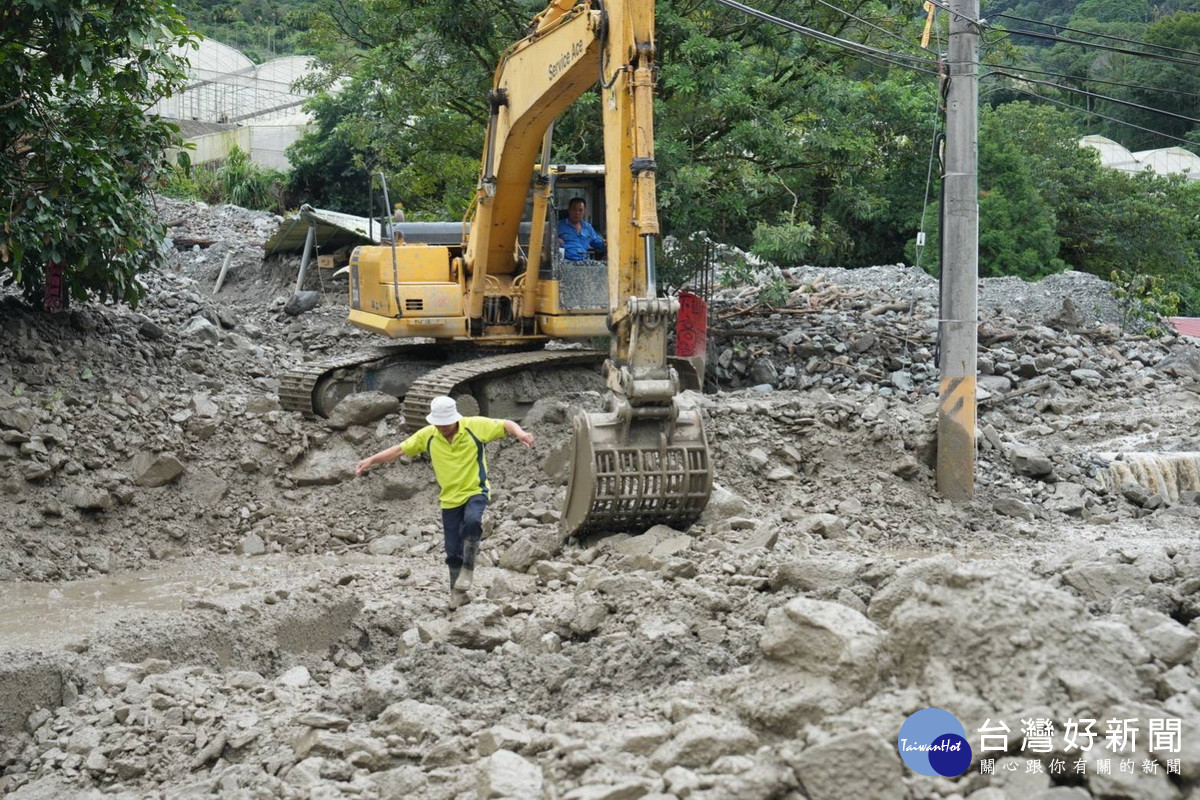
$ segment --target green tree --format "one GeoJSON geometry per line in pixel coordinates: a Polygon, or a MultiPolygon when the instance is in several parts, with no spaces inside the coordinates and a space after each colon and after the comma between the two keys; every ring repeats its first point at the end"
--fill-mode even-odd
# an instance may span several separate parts
{"type": "MultiPolygon", "coordinates": [[[[660,211],[666,232],[684,236],[696,231],[777,257],[847,264],[898,259],[906,227],[919,215],[923,193],[930,118],[937,98],[932,82],[864,62],[846,52],[699,0],[660,0],[657,4],[659,64],[656,134],[660,211]]],[[[469,7],[448,1],[383,0],[366,6],[328,0],[313,22],[307,40],[328,65],[329,77],[349,76],[355,97],[317,105],[318,127],[293,153],[311,202],[346,202],[348,194],[321,174],[322,170],[347,183],[353,170],[383,169],[406,208],[434,216],[461,215],[473,193],[483,141],[487,90],[503,49],[524,35],[531,17],[546,6],[544,0],[484,0],[469,7]],[[337,116],[322,112],[340,106],[337,116]]],[[[777,2],[774,13],[839,35],[902,48],[879,31],[920,24],[895,15],[879,0],[857,0],[844,6],[875,29],[810,0],[777,2]]],[[[593,162],[600,159],[598,90],[583,96],[555,125],[555,162],[593,162]]]]}
{"type": "Polygon", "coordinates": [[[159,0],[10,0],[0,8],[0,97],[4,98],[0,130],[0,278],[34,298],[43,287],[48,264],[61,265],[68,295],[80,301],[93,294],[99,298],[135,303],[144,291],[136,275],[161,263],[158,245],[165,233],[151,206],[150,190],[167,169],[166,148],[179,142],[178,127],[144,113],[147,108],[183,83],[185,62],[169,48],[190,42],[190,33],[170,2],[159,0]]]}

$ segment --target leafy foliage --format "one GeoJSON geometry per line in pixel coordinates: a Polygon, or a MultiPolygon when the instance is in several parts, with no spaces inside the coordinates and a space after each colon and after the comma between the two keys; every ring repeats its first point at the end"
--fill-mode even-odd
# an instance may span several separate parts
{"type": "Polygon", "coordinates": [[[135,303],[144,291],[135,276],[159,263],[158,243],[164,233],[150,207],[149,187],[166,172],[165,148],[178,142],[178,127],[143,111],[182,83],[184,63],[168,48],[192,41],[184,22],[168,0],[9,0],[0,10],[0,98],[4,98],[0,130],[0,280],[19,285],[30,298],[42,290],[48,263],[63,265],[65,287],[71,297],[81,300],[94,292],[99,298],[135,303]]]}
{"type": "Polygon", "coordinates": [[[176,166],[163,190],[163,194],[181,199],[196,199],[212,204],[229,203],[246,208],[283,213],[287,208],[285,191],[287,183],[287,173],[255,164],[244,151],[235,146],[224,162],[218,165],[176,166]]]}
{"type": "Polygon", "coordinates": [[[1110,275],[1113,296],[1118,301],[1124,327],[1140,326],[1150,337],[1161,336],[1165,329],[1160,327],[1164,318],[1174,316],[1179,312],[1181,299],[1178,293],[1168,290],[1163,277],[1115,270],[1110,275]]]}
{"type": "Polygon", "coordinates": [[[275,57],[299,52],[298,44],[307,29],[315,4],[310,0],[180,0],[177,5],[191,27],[200,34],[237,48],[254,61],[260,63],[275,57]]]}

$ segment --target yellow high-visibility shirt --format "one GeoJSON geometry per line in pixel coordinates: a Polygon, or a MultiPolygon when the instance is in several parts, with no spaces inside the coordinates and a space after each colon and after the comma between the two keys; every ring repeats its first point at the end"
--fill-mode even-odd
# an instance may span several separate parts
{"type": "Polygon", "coordinates": [[[432,424],[415,432],[399,446],[406,455],[414,457],[424,452],[428,453],[440,488],[439,503],[441,508],[454,508],[462,505],[474,495],[483,494],[487,499],[491,491],[487,477],[487,464],[483,444],[504,437],[506,433],[503,420],[481,417],[465,417],[459,420],[458,429],[452,440],[448,441],[432,424]]]}

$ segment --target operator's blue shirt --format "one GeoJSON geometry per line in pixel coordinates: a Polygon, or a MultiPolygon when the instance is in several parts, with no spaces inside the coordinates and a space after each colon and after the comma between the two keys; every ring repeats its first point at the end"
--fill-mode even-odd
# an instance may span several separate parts
{"type": "Polygon", "coordinates": [[[558,236],[563,242],[565,260],[580,261],[587,260],[589,248],[603,251],[605,247],[604,241],[589,222],[582,220],[580,230],[576,230],[569,220],[562,220],[558,227],[558,236]]]}

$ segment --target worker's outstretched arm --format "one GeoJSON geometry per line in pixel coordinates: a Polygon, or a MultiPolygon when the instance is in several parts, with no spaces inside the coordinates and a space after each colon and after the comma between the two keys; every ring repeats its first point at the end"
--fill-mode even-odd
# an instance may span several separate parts
{"type": "Polygon", "coordinates": [[[521,428],[519,424],[511,420],[505,420],[504,425],[506,433],[519,441],[526,447],[531,447],[534,441],[534,436],[530,433],[521,428]]]}

